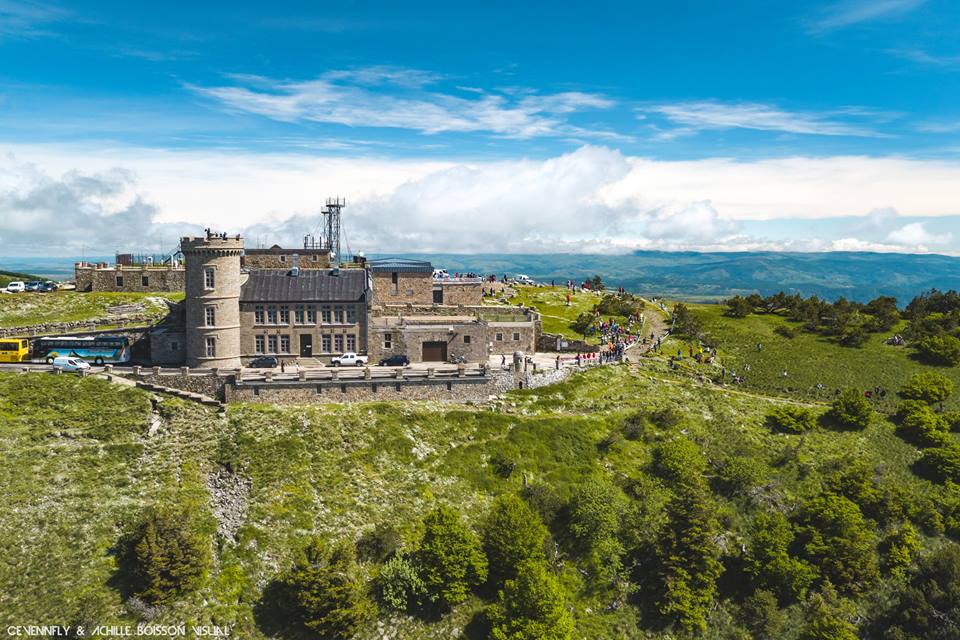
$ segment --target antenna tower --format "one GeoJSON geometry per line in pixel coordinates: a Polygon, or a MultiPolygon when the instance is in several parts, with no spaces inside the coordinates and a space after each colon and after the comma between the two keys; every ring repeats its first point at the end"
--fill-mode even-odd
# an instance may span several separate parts
{"type": "Polygon", "coordinates": [[[322,213],[324,221],[323,248],[327,249],[332,255],[333,260],[336,265],[341,259],[340,235],[341,221],[341,213],[342,209],[346,204],[345,200],[338,197],[333,199],[328,198],[322,213]]]}

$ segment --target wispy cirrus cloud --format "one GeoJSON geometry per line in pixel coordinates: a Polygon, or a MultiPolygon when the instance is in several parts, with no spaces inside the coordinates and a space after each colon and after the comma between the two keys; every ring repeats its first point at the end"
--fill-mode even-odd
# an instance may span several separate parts
{"type": "Polygon", "coordinates": [[[960,54],[952,55],[945,55],[933,53],[923,49],[915,48],[909,48],[907,49],[888,49],[887,53],[906,60],[919,64],[940,67],[960,67],[960,54]]]}
{"type": "Polygon", "coordinates": [[[661,139],[670,139],[683,135],[689,135],[701,130],[744,129],[814,135],[839,136],[877,137],[882,135],[859,121],[868,118],[875,118],[881,115],[863,109],[851,108],[822,113],[784,110],[772,105],[757,103],[725,103],[714,101],[694,101],[669,104],[652,105],[638,109],[638,115],[645,117],[650,114],[659,115],[678,127],[659,131],[657,137],[661,139]]]}
{"type": "Polygon", "coordinates": [[[0,0],[0,37],[11,37],[16,38],[48,36],[53,34],[48,27],[52,24],[64,20],[71,14],[67,11],[55,6],[30,1],[12,0],[0,0]]]}
{"type": "Polygon", "coordinates": [[[237,83],[231,86],[191,87],[196,93],[214,100],[224,107],[237,112],[250,113],[285,122],[321,122],[356,127],[377,127],[406,129],[428,134],[451,132],[481,132],[503,137],[526,139],[545,136],[574,136],[609,139],[626,138],[611,131],[586,129],[570,123],[568,116],[581,111],[608,109],[615,105],[614,100],[598,94],[574,91],[540,94],[529,91],[492,92],[471,90],[466,96],[427,87],[437,84],[441,77],[427,72],[387,67],[370,67],[361,69],[329,71],[312,80],[288,81],[255,76],[228,76],[237,83]]]}
{"type": "Polygon", "coordinates": [[[907,13],[925,4],[927,0],[844,0],[827,6],[817,17],[808,21],[807,25],[809,32],[818,33],[831,31],[878,19],[907,13]]]}

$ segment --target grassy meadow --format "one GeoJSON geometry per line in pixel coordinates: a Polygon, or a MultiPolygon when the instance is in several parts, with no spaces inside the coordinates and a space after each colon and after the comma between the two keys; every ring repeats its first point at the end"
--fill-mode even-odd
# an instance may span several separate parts
{"type": "Polygon", "coordinates": [[[157,319],[166,314],[168,309],[165,300],[179,301],[184,298],[184,293],[138,293],[58,291],[46,293],[29,292],[0,295],[0,327],[16,327],[58,322],[88,321],[119,317],[109,312],[108,308],[116,306],[142,304],[144,309],[136,314],[151,319],[157,319]]]}
{"type": "MultiPolygon", "coordinates": [[[[938,371],[949,377],[960,387],[960,367],[934,367],[919,362],[908,347],[885,345],[885,340],[896,333],[902,326],[881,334],[871,334],[867,343],[859,348],[842,346],[818,334],[804,332],[800,326],[774,314],[752,314],[741,320],[723,315],[725,306],[716,304],[690,304],[691,308],[702,321],[704,333],[718,344],[720,362],[730,371],[746,376],[741,388],[766,393],[830,401],[837,389],[851,387],[866,391],[878,386],[888,391],[885,399],[875,401],[877,409],[891,412],[899,400],[895,392],[914,374],[923,371],[938,371]],[[794,338],[785,337],[774,330],[784,326],[793,330],[794,338]],[[816,389],[818,382],[824,386],[823,392],[816,389]],[[763,344],[762,350],[757,349],[758,342],[763,344]]],[[[665,353],[675,353],[679,347],[687,356],[689,343],[671,340],[663,348],[665,353]]],[[[951,406],[956,407],[960,401],[954,396],[951,406]]]]}
{"type": "MultiPolygon", "coordinates": [[[[188,505],[200,513],[216,549],[216,563],[201,591],[154,612],[153,623],[206,623],[231,626],[234,638],[280,637],[270,586],[312,533],[331,539],[359,540],[377,525],[396,526],[403,546],[415,540],[419,518],[436,504],[454,505],[475,526],[494,496],[520,490],[526,483],[550,486],[562,499],[588,477],[605,477],[622,486],[646,480],[653,449],[658,443],[681,437],[694,440],[714,466],[745,458],[755,462],[754,498],[718,495],[720,518],[731,550],[743,540],[746,519],[759,502],[782,503],[818,491],[823,475],[853,457],[882,466],[884,477],[913,494],[935,498],[939,489],[909,472],[918,451],[895,436],[891,425],[878,415],[864,432],[814,431],[803,436],[774,434],[763,424],[767,410],[785,400],[731,391],[672,374],[652,361],[644,366],[620,365],[589,370],[552,387],[512,392],[500,400],[474,405],[447,405],[423,402],[311,406],[232,405],[225,416],[195,404],[164,397],[153,414],[149,394],[89,377],[0,374],[0,516],[0,625],[26,621],[136,623],[142,615],[126,595],[117,543],[148,506],[169,503],[188,505]],[[650,426],[640,439],[624,437],[625,419],[637,412],[659,410],[679,417],[668,424],[650,426]],[[211,478],[225,475],[243,479],[240,499],[211,490],[211,478]],[[217,513],[234,512],[235,530],[218,536],[217,513]],[[506,460],[516,465],[508,478],[501,470],[506,460]]],[[[650,627],[636,606],[611,608],[604,596],[586,588],[574,558],[564,553],[562,534],[555,532],[561,543],[558,570],[570,594],[577,639],[675,638],[671,631],[650,627]]],[[[469,625],[486,602],[475,595],[437,622],[381,613],[357,638],[476,638],[469,625]]],[[[710,628],[722,631],[730,620],[721,607],[710,628]]],[[[365,562],[362,569],[372,576],[377,566],[365,562]]],[[[649,508],[662,509],[653,492],[649,508]]]]}

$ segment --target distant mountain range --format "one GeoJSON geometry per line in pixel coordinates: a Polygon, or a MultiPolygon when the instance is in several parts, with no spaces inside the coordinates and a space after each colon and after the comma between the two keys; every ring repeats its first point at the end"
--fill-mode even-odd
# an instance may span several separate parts
{"type": "MultiPolygon", "coordinates": [[[[622,286],[633,292],[694,300],[717,300],[736,294],[758,292],[765,295],[781,291],[819,296],[832,300],[842,296],[852,300],[867,301],[879,295],[892,295],[904,306],[916,294],[931,288],[960,290],[960,258],[940,255],[851,252],[807,253],[763,252],[710,253],[644,251],[626,255],[538,254],[376,254],[369,257],[398,256],[429,260],[437,267],[454,271],[513,276],[522,273],[540,281],[565,282],[568,278],[579,282],[598,273],[609,287],[622,286]]],[[[0,269],[24,272],[60,279],[72,278],[74,258],[0,258],[0,269]]],[[[87,256],[88,260],[113,260],[112,256],[99,258],[87,256]]]]}
{"type": "Polygon", "coordinates": [[[506,274],[522,273],[540,281],[565,281],[569,278],[578,281],[598,273],[608,286],[622,286],[637,293],[695,300],[721,299],[737,293],[757,292],[767,295],[781,290],[806,296],[814,294],[832,300],[841,296],[858,301],[867,301],[879,295],[893,295],[903,305],[919,293],[932,288],[960,290],[960,258],[940,255],[849,252],[805,253],[767,252],[712,253],[643,251],[627,255],[544,254],[540,255],[494,254],[409,254],[405,256],[431,260],[436,265],[454,271],[506,274]]]}

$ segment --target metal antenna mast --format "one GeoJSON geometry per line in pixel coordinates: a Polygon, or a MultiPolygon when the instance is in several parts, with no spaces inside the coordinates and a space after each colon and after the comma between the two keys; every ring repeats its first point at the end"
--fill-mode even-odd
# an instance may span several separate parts
{"type": "Polygon", "coordinates": [[[341,258],[340,233],[342,208],[346,205],[345,199],[341,199],[338,197],[333,199],[327,198],[325,207],[322,212],[324,219],[324,226],[323,247],[329,251],[331,255],[331,260],[335,265],[341,258]]]}

